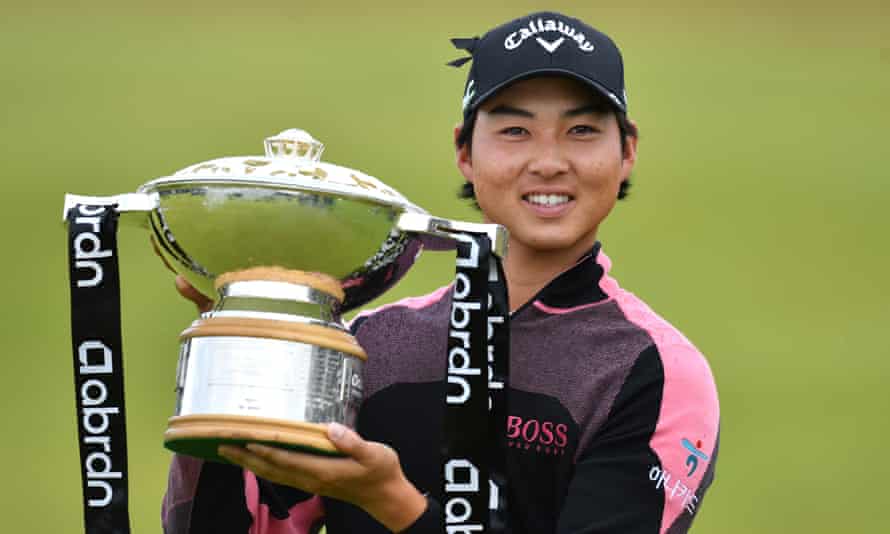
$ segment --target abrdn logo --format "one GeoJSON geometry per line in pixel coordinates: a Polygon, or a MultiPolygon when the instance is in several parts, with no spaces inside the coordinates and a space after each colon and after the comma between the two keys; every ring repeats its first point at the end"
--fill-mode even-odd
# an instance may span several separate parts
{"type": "Polygon", "coordinates": [[[79,365],[79,376],[93,376],[84,381],[80,388],[81,419],[84,431],[83,442],[87,449],[93,449],[85,458],[83,467],[88,487],[101,491],[103,497],[88,499],[88,505],[92,508],[103,508],[111,503],[113,496],[112,486],[107,480],[121,479],[123,474],[112,467],[112,444],[108,428],[113,424],[110,420],[110,416],[120,414],[119,407],[107,404],[109,393],[106,384],[98,375],[108,375],[113,373],[112,350],[99,340],[87,340],[78,346],[79,365]]]}
{"type": "MultiPolygon", "coordinates": [[[[447,404],[460,405],[467,403],[473,394],[471,383],[466,377],[481,375],[482,369],[478,367],[473,367],[470,353],[471,337],[470,324],[474,313],[478,313],[481,309],[481,303],[467,300],[473,292],[471,280],[465,273],[459,272],[456,277],[453,295],[450,323],[449,338],[455,340],[448,353],[447,381],[449,385],[449,392],[446,397],[447,404]],[[455,385],[460,392],[455,394],[455,385]]],[[[479,268],[479,246],[474,240],[457,236],[469,244],[469,257],[462,257],[458,253],[457,265],[462,268],[479,268]]]]}
{"type": "Polygon", "coordinates": [[[557,424],[550,421],[543,421],[531,418],[527,419],[517,416],[507,416],[507,447],[519,449],[529,450],[548,455],[564,455],[567,442],[567,425],[562,423],[557,424]]]}
{"type": "Polygon", "coordinates": [[[77,207],[80,216],[75,218],[75,225],[87,225],[92,231],[82,231],[76,235],[73,242],[76,269],[92,269],[92,277],[85,279],[77,279],[77,288],[89,288],[99,286],[103,282],[104,276],[102,265],[97,261],[112,256],[113,252],[109,250],[102,250],[102,244],[100,238],[96,234],[100,233],[101,215],[109,208],[105,206],[92,207],[81,205],[77,207]]]}

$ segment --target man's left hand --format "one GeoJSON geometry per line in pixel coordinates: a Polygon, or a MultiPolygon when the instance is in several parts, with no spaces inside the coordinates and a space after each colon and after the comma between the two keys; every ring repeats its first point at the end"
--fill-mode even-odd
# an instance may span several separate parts
{"type": "Polygon", "coordinates": [[[362,439],[357,433],[340,424],[332,423],[328,427],[328,436],[344,457],[334,458],[287,450],[251,443],[245,447],[219,446],[219,455],[269,481],[297,488],[308,492],[349,502],[362,508],[378,521],[395,533],[413,524],[426,508],[426,499],[404,476],[397,453],[387,445],[362,439]]]}

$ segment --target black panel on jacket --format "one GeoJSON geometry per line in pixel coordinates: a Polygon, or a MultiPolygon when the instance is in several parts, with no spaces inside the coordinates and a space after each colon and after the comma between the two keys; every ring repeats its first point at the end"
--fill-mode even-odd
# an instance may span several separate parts
{"type": "MultiPolygon", "coordinates": [[[[376,393],[364,401],[358,417],[357,430],[364,439],[386,443],[398,451],[403,471],[416,475],[409,480],[422,492],[431,492],[431,498],[440,499],[438,471],[439,458],[429,458],[430,451],[437,455],[442,442],[442,423],[445,393],[443,382],[417,384],[403,383],[392,385],[376,393]]],[[[345,502],[324,498],[327,532],[331,534],[358,532],[366,533],[389,532],[360,508],[345,502]]]]}
{"type": "Polygon", "coordinates": [[[581,454],[569,491],[569,497],[560,519],[559,532],[594,532],[602,534],[653,534],[659,532],[664,508],[664,494],[654,488],[647,475],[652,466],[661,466],[660,461],[648,444],[655,431],[661,406],[664,381],[664,372],[660,356],[655,346],[651,346],[640,354],[615,400],[606,421],[595,436],[590,446],[581,454]]]}
{"type": "MultiPolygon", "coordinates": [[[[524,530],[512,525],[512,534],[552,532],[574,469],[573,462],[579,438],[579,428],[565,408],[554,397],[510,389],[508,403],[508,417],[512,417],[514,439],[505,439],[508,471],[513,490],[509,499],[511,520],[522,525],[524,530]]],[[[440,468],[444,401],[443,382],[423,383],[401,383],[388,386],[365,401],[359,416],[358,430],[365,439],[384,442],[399,451],[401,464],[415,486],[439,504],[442,500],[440,468]]],[[[330,534],[353,532],[372,533],[387,531],[361,509],[340,501],[325,499],[327,529],[330,534]]]]}
{"type": "Polygon", "coordinates": [[[213,462],[204,462],[202,466],[192,510],[190,534],[247,534],[253,519],[246,507],[243,472],[241,467],[213,462]]]}

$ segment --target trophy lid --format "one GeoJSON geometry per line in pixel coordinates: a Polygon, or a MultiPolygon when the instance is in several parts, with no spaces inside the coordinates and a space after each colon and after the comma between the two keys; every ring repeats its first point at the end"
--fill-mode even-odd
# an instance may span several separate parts
{"type": "Polygon", "coordinates": [[[264,139],[265,155],[259,156],[224,157],[191,165],[169,176],[153,180],[139,187],[139,192],[151,192],[160,189],[198,184],[240,185],[266,187],[316,192],[367,200],[372,202],[398,206],[411,211],[424,212],[398,192],[377,179],[354,169],[320,161],[324,145],[302,129],[287,129],[274,136],[264,139]]]}

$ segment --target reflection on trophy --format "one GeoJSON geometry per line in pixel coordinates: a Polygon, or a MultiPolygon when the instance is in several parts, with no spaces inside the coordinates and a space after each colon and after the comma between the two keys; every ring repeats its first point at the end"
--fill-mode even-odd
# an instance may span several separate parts
{"type": "Polygon", "coordinates": [[[164,260],[196,288],[214,300],[214,307],[182,331],[180,357],[176,376],[177,406],[164,437],[167,449],[216,461],[218,444],[257,442],[327,454],[337,454],[326,436],[325,423],[339,422],[353,427],[362,395],[361,367],[368,357],[342,323],[341,314],[374,299],[396,283],[408,270],[423,246],[448,249],[448,232],[457,229],[488,232],[502,256],[507,235],[500,226],[456,222],[432,217],[381,181],[357,171],[320,161],[323,145],[301,130],[288,130],[265,141],[265,156],[220,158],[188,167],[173,175],[147,182],[135,193],[106,197],[66,196],[66,212],[77,204],[114,205],[124,223],[135,222],[148,229],[164,260]]]}

